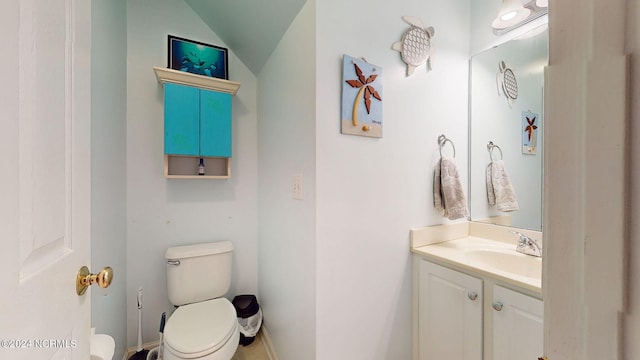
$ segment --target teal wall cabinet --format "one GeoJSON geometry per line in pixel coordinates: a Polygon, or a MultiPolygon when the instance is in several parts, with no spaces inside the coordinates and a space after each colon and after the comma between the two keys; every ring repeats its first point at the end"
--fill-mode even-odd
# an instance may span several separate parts
{"type": "Polygon", "coordinates": [[[226,80],[196,75],[165,68],[153,67],[159,82],[164,85],[164,150],[165,164],[164,175],[168,178],[195,179],[229,178],[231,170],[232,142],[232,97],[239,87],[239,83],[226,80]],[[199,161],[201,157],[204,161],[206,175],[198,175],[199,161]]]}

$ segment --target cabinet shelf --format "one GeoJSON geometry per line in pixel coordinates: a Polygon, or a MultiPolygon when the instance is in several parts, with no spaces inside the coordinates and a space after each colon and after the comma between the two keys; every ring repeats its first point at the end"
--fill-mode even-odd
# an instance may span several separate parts
{"type": "Polygon", "coordinates": [[[227,93],[234,95],[236,94],[240,86],[239,82],[204,76],[162,67],[153,67],[158,82],[164,85],[166,83],[171,83],[195,87],[210,90],[227,93]]]}
{"type": "Polygon", "coordinates": [[[231,175],[231,158],[211,157],[202,157],[205,165],[205,175],[198,175],[199,156],[190,156],[168,155],[164,155],[164,176],[168,179],[228,179],[231,175]]]}

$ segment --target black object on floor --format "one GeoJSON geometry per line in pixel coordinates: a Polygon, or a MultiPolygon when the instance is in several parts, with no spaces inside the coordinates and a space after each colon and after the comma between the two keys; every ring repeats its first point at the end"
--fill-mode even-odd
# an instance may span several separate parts
{"type": "MultiPolygon", "coordinates": [[[[231,301],[235,308],[238,318],[247,319],[257,314],[260,308],[255,295],[238,295],[231,301]]],[[[245,336],[241,331],[240,336],[239,344],[245,346],[251,344],[254,340],[256,336],[245,336]]]]}
{"type": "Polygon", "coordinates": [[[148,352],[148,350],[144,350],[138,351],[130,357],[129,358],[128,360],[146,360],[148,352]]]}

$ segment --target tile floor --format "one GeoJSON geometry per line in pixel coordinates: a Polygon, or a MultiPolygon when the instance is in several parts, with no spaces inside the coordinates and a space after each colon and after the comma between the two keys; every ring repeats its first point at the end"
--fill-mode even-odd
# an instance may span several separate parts
{"type": "Polygon", "coordinates": [[[246,346],[239,346],[237,351],[232,360],[269,360],[266,350],[262,341],[261,333],[258,333],[255,339],[250,345],[246,346]]]}

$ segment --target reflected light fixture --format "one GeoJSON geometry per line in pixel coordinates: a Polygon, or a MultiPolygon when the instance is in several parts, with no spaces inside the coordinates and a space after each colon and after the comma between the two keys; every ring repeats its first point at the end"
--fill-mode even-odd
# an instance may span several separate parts
{"type": "MultiPolygon", "coordinates": [[[[515,25],[524,20],[530,15],[531,11],[530,9],[524,7],[520,1],[521,0],[503,0],[502,6],[496,18],[492,23],[492,27],[499,30],[508,28],[515,25]]],[[[544,0],[535,0],[538,1],[546,1],[544,0]]]]}
{"type": "Polygon", "coordinates": [[[536,0],[536,6],[542,8],[544,7],[548,7],[548,0],[536,0]]]}
{"type": "Polygon", "coordinates": [[[542,33],[548,29],[548,25],[549,24],[545,23],[541,25],[540,25],[525,33],[521,35],[514,38],[514,40],[522,40],[532,38],[542,33]]]}

